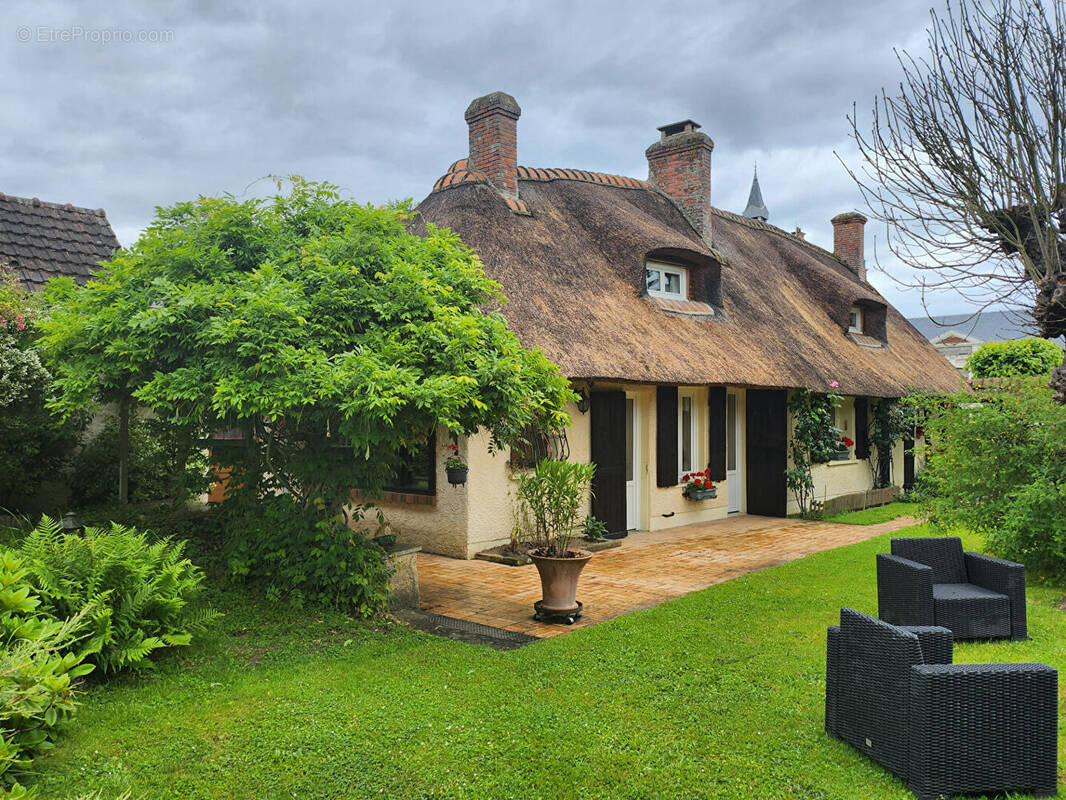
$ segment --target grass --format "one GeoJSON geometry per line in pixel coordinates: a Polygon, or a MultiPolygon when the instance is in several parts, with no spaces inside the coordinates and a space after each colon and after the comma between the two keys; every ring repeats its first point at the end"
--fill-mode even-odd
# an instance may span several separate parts
{"type": "Polygon", "coordinates": [[[849,524],[864,525],[873,525],[892,520],[902,516],[914,515],[918,507],[913,503],[902,502],[896,501],[880,506],[857,511],[843,512],[826,518],[826,521],[849,524]]]}
{"type": "MultiPolygon", "coordinates": [[[[840,605],[875,611],[874,554],[888,550],[887,535],[730,581],[641,612],[506,653],[432,637],[398,626],[375,628],[336,616],[298,611],[234,594],[217,595],[228,616],[202,643],[160,660],[155,671],[89,688],[76,719],[66,724],[56,750],[40,761],[37,785],[42,799],[98,790],[108,799],[130,789],[134,798],[522,798],[802,798],[806,800],[910,798],[902,782],[823,731],[825,626],[836,622],[840,605]]],[[[1042,661],[1066,669],[1066,615],[1056,608],[1064,590],[1036,580],[1029,586],[1029,642],[957,645],[956,661],[1042,661]]]]}

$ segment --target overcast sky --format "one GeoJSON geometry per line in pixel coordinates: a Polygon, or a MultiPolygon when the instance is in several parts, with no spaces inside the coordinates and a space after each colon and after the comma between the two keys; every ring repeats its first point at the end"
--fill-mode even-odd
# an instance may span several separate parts
{"type": "MultiPolygon", "coordinates": [[[[756,161],[771,222],[789,231],[800,225],[814,242],[832,250],[831,216],[863,205],[860,196],[833,152],[855,164],[846,117],[855,101],[865,121],[876,91],[899,82],[893,47],[922,51],[931,0],[872,2],[631,2],[627,0],[503,2],[258,2],[231,9],[210,1],[161,4],[115,0],[102,4],[6,0],[0,10],[0,66],[4,98],[0,120],[0,192],[105,209],[121,243],[131,244],[159,206],[205,194],[264,192],[263,175],[292,173],[335,183],[360,202],[423,197],[452,161],[467,154],[467,132],[462,113],[472,98],[497,89],[514,94],[523,110],[517,133],[520,164],[569,167],[647,177],[644,149],[658,137],[657,125],[694,118],[714,140],[712,203],[727,210],[743,211],[756,161]]],[[[920,299],[873,270],[871,281],[907,315],[921,314],[920,299]]],[[[961,299],[949,293],[935,299],[938,312],[967,310],[961,299]]],[[[873,241],[884,235],[873,223],[867,229],[867,261],[873,266],[873,241]]]]}

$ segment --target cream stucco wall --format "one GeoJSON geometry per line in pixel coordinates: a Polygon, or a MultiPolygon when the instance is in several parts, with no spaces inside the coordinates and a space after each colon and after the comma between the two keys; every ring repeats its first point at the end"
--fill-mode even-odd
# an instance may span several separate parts
{"type": "MultiPolygon", "coordinates": [[[[864,459],[855,459],[853,446],[850,459],[846,461],[833,461],[812,466],[812,477],[815,487],[814,500],[823,502],[843,495],[867,490],[873,488],[874,478],[870,460],[864,459]]],[[[847,396],[842,398],[836,413],[837,426],[847,438],[855,439],[855,397],[847,396]]],[[[902,441],[893,446],[891,474],[893,485],[902,486],[904,449],[902,441]]],[[[791,490],[788,496],[787,514],[799,514],[800,508],[791,490]]],[[[789,417],[789,438],[793,431],[793,419],[789,417]]]]}
{"type": "MultiPolygon", "coordinates": [[[[468,557],[467,533],[468,501],[468,487],[452,487],[448,482],[443,464],[446,456],[445,447],[451,441],[445,429],[440,429],[437,433],[436,505],[417,505],[409,503],[386,502],[379,500],[372,501],[383,510],[386,518],[401,542],[421,546],[425,551],[462,558],[468,557]]],[[[460,444],[464,457],[471,454],[471,448],[462,440],[460,444]]],[[[476,481],[476,470],[471,462],[470,482],[476,481]]],[[[480,452],[474,457],[481,458],[480,452]]]]}
{"type": "MultiPolygon", "coordinates": [[[[473,557],[477,552],[509,542],[512,529],[518,477],[521,471],[510,466],[510,453],[506,448],[494,455],[488,453],[489,436],[483,432],[469,440],[468,451],[471,455],[468,494],[469,511],[467,557],[473,557]]],[[[571,461],[585,463],[590,462],[590,413],[580,413],[574,403],[565,408],[571,419],[571,425],[566,432],[571,461]]]]}
{"type": "MultiPolygon", "coordinates": [[[[467,485],[458,487],[448,485],[443,464],[448,436],[442,429],[437,435],[437,505],[414,505],[406,503],[379,503],[401,541],[421,545],[425,551],[461,558],[471,558],[478,552],[510,541],[517,474],[509,465],[509,450],[490,453],[487,432],[459,440],[460,447],[470,466],[467,485]]],[[[728,517],[728,481],[717,483],[717,498],[693,502],[684,497],[680,486],[656,487],[656,388],[648,385],[596,384],[597,389],[622,389],[637,402],[640,425],[639,437],[641,456],[639,469],[641,506],[639,530],[659,530],[728,517]]],[[[873,476],[867,460],[852,460],[814,466],[815,499],[824,500],[873,487],[873,476]]],[[[591,413],[580,413],[573,404],[567,409],[573,422],[567,432],[571,461],[590,462],[591,413]]],[[[709,459],[707,386],[681,387],[678,392],[692,394],[698,422],[696,465],[705,467],[709,459]]],[[[741,426],[739,454],[742,480],[746,480],[746,390],[730,388],[737,396],[738,420],[741,426]]],[[[854,438],[854,397],[845,397],[838,411],[838,425],[850,438],[854,438]]],[[[899,442],[893,450],[892,478],[897,485],[903,481],[903,446],[899,442]]],[[[798,513],[798,506],[789,492],[788,513],[798,513]]],[[[746,487],[742,487],[740,514],[746,511],[746,487]]]]}

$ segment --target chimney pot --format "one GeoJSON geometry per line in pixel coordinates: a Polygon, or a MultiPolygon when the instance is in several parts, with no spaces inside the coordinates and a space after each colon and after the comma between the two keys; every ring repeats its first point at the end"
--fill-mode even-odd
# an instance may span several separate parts
{"type": "Polygon", "coordinates": [[[867,217],[856,211],[841,213],[831,219],[834,229],[834,255],[843,261],[861,280],[866,281],[867,277],[864,258],[864,226],[867,221],[867,217]]]}
{"type": "Polygon", "coordinates": [[[675,201],[700,235],[709,240],[711,236],[711,156],[714,144],[710,137],[698,131],[701,126],[690,119],[660,127],[661,139],[646,149],[649,168],[649,180],[675,201]]]}
{"type": "Polygon", "coordinates": [[[793,233],[793,235],[801,239],[805,239],[806,233],[798,225],[793,233]]]}
{"type": "Polygon", "coordinates": [[[470,103],[464,115],[469,127],[469,149],[468,168],[483,172],[495,188],[508,197],[517,198],[517,121],[522,111],[513,96],[497,91],[475,99],[470,103]]]}

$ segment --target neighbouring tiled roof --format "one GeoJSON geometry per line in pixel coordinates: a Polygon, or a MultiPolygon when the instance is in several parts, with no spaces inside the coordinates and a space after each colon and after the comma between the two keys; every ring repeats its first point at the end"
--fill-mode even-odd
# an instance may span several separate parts
{"type": "Polygon", "coordinates": [[[88,279],[99,261],[110,259],[120,245],[102,209],[89,209],[0,194],[0,262],[12,268],[27,288],[38,289],[53,276],[68,276],[81,283],[88,279]]]}

